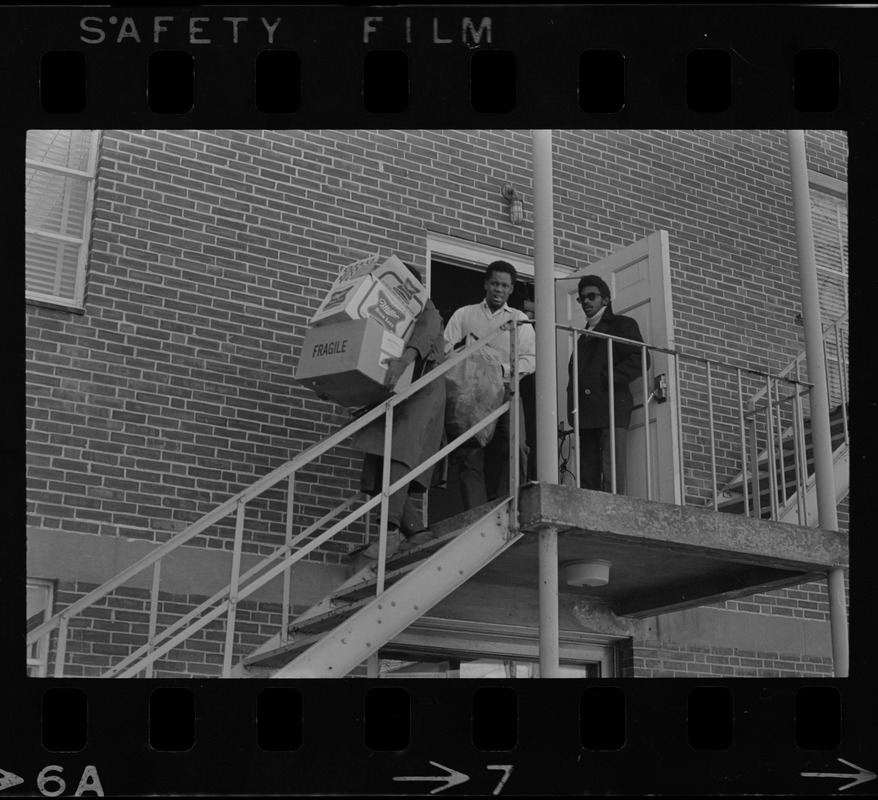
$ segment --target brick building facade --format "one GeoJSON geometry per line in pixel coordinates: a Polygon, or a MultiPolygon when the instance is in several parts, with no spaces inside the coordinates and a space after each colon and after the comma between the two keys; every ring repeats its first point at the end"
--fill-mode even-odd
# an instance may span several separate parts
{"type": "MultiPolygon", "coordinates": [[[[249,484],[341,427],[348,413],[297,385],[292,377],[308,322],[341,266],[372,252],[394,253],[430,273],[428,235],[524,260],[533,257],[531,139],[529,131],[106,131],[97,140],[83,299],[54,304],[40,292],[27,304],[27,360],[29,577],[49,590],[54,613],[119,571],[122,562],[168,539],[249,484]],[[500,187],[510,183],[525,195],[525,224],[511,225],[500,187]]],[[[555,262],[561,272],[581,267],[660,229],[669,232],[675,343],[682,350],[776,374],[804,349],[787,151],[783,131],[563,131],[554,135],[555,262]]],[[[817,582],[640,621],[621,635],[579,628],[616,652],[614,673],[623,677],[830,675],[826,586],[817,582]]],[[[95,675],[148,639],[149,588],[120,588],[72,622],[65,674],[95,675]]],[[[160,595],[159,626],[180,617],[226,579],[234,525],[227,521],[189,543],[189,560],[160,595]]],[[[293,512],[306,525],[358,489],[359,453],[346,450],[323,457],[296,478],[305,489],[293,512]]],[[[219,675],[224,628],[216,621],[158,662],[155,676],[219,675]]],[[[704,503],[712,495],[705,478],[708,452],[700,426],[698,379],[691,375],[683,418],[687,503],[704,503]]],[[[817,131],[805,136],[814,187],[839,197],[846,179],[846,140],[842,133],[817,131]]],[[[249,516],[244,555],[266,555],[284,541],[284,501],[270,492],[249,516]]],[[[239,606],[235,650],[241,656],[279,629],[281,606],[267,595],[239,606]]],[[[342,569],[348,547],[365,541],[365,529],[355,526],[308,556],[310,575],[342,569]]],[[[845,230],[838,210],[838,257],[845,262],[845,230]]],[[[735,466],[724,463],[721,436],[719,468],[730,478],[735,466]]],[[[839,507],[841,530],[848,527],[846,499],[839,507]]],[[[53,649],[42,654],[43,666],[52,669],[53,649]]]]}

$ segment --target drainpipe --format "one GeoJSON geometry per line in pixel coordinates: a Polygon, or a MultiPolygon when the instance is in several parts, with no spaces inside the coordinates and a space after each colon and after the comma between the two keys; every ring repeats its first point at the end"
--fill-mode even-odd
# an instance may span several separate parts
{"type": "MultiPolygon", "coordinates": [[[[816,259],[814,249],[804,131],[791,129],[787,134],[789,150],[801,296],[804,325],[808,379],[812,386],[809,392],[819,528],[838,532],[838,523],[829,413],[829,397],[817,276],[816,259]]],[[[828,571],[828,586],[830,609],[830,622],[834,671],[836,677],[847,677],[849,665],[848,632],[843,569],[835,568],[828,571]]]]}
{"type": "MultiPolygon", "coordinates": [[[[556,358],[553,199],[552,130],[533,130],[534,252],[535,257],[536,415],[537,478],[540,482],[559,484],[557,453],[557,397],[556,358]]],[[[539,532],[539,556],[540,678],[557,678],[559,672],[558,527],[548,526],[539,532]]]]}

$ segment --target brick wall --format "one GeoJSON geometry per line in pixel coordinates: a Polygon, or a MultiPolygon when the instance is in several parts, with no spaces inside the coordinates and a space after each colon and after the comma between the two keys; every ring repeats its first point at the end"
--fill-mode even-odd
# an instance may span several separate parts
{"type": "Polygon", "coordinates": [[[809,675],[830,677],[832,673],[831,659],[827,658],[797,654],[771,653],[723,647],[702,647],[645,641],[632,647],[623,667],[622,677],[678,677],[697,678],[720,677],[801,677],[809,675]]]}
{"type": "MultiPolygon", "coordinates": [[[[72,619],[69,624],[64,673],[65,677],[98,677],[106,670],[147,643],[150,617],[150,591],[120,588],[72,619]]],[[[155,662],[154,677],[208,677],[221,676],[225,641],[225,615],[208,624],[155,662]]],[[[245,601],[238,604],[233,645],[233,665],[281,629],[281,607],[276,604],[245,601]]],[[[157,616],[157,632],[161,631],[195,609],[208,598],[194,595],[176,595],[160,592],[157,616]]],[[[56,608],[66,607],[97,587],[81,583],[60,583],[56,593],[56,608]]],[[[48,660],[48,676],[53,674],[57,652],[57,633],[52,635],[48,660]]],[[[293,613],[300,613],[306,609],[294,607],[293,613]]]]}

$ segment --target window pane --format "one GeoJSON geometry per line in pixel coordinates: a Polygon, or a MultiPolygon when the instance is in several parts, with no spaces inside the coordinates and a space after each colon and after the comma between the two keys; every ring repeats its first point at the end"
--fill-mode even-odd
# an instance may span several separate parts
{"type": "MultiPolygon", "coordinates": [[[[380,677],[433,678],[442,677],[486,679],[531,678],[539,677],[539,662],[517,659],[475,659],[471,658],[459,660],[450,656],[447,660],[427,661],[408,661],[382,658],[379,662],[379,673],[380,677]]],[[[562,664],[559,668],[559,678],[600,678],[600,666],[596,661],[579,664],[562,664]]]]}
{"type": "Polygon", "coordinates": [[[60,234],[77,238],[83,238],[85,214],[89,181],[83,178],[76,178],[40,170],[28,169],[26,188],[26,226],[45,232],[60,234]]]}
{"type": "Polygon", "coordinates": [[[62,130],[30,130],[27,134],[27,158],[60,167],[84,171],[89,170],[89,154],[92,137],[92,131],[62,130]]]}
{"type": "Polygon", "coordinates": [[[74,299],[79,246],[46,239],[36,236],[28,236],[26,244],[26,259],[28,266],[26,273],[26,290],[32,292],[68,299],[74,299]]]}

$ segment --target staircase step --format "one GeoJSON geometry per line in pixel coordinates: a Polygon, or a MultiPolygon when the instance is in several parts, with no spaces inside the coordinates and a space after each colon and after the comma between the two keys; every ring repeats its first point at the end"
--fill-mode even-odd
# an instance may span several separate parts
{"type": "Polygon", "coordinates": [[[260,673],[269,670],[273,670],[283,666],[296,656],[321,639],[321,633],[316,633],[299,637],[268,654],[263,654],[243,659],[245,668],[259,669],[260,673]]]}
{"type": "MultiPolygon", "coordinates": [[[[455,531],[440,538],[435,538],[422,544],[395,554],[388,562],[389,569],[385,574],[385,586],[388,586],[409,572],[416,566],[458,535],[459,531],[455,531]]],[[[345,602],[367,596],[374,596],[377,582],[377,566],[374,576],[362,582],[331,595],[331,602],[345,602]]]]}
{"type": "Polygon", "coordinates": [[[319,633],[333,628],[372,599],[372,594],[346,603],[322,614],[311,617],[304,621],[291,623],[288,628],[289,634],[306,634],[319,633]]]}

